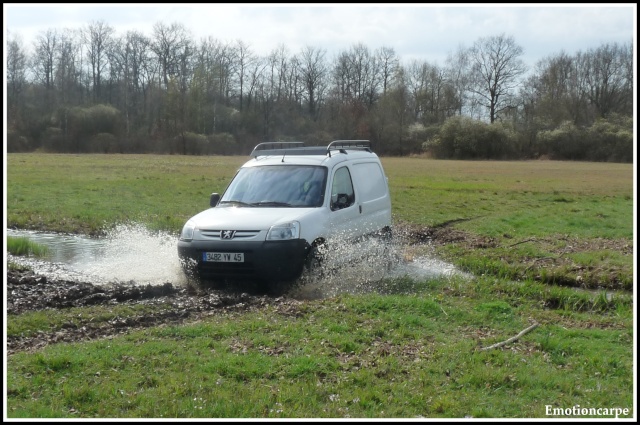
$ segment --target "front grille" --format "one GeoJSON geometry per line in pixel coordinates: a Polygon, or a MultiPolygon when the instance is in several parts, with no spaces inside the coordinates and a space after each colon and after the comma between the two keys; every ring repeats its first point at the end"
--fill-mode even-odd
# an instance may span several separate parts
{"type": "MultiPolygon", "coordinates": [[[[253,238],[261,232],[258,230],[236,230],[232,240],[244,240],[253,238]]],[[[200,229],[200,234],[204,237],[219,240],[221,240],[221,233],[225,230],[220,230],[200,229]]]]}

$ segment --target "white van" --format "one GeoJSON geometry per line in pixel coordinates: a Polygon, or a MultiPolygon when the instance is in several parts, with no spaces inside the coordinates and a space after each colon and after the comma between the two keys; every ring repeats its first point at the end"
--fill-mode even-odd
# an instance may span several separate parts
{"type": "Polygon", "coordinates": [[[233,280],[256,279],[268,282],[294,281],[323,259],[321,253],[338,243],[346,243],[370,235],[390,237],[392,221],[390,198],[387,179],[378,156],[372,151],[370,142],[365,140],[337,140],[326,146],[305,147],[303,143],[295,142],[260,143],[251,153],[252,158],[239,169],[222,196],[214,192],[210,198],[210,208],[189,219],[183,227],[178,244],[178,253],[186,275],[206,280],[233,280]]]}

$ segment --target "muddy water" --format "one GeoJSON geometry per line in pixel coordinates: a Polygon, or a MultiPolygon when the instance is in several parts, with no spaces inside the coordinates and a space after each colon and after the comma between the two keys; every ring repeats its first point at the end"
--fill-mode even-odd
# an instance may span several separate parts
{"type": "MultiPolygon", "coordinates": [[[[161,232],[152,232],[141,225],[120,225],[104,237],[99,238],[28,231],[7,230],[7,236],[25,237],[49,247],[50,254],[44,259],[8,256],[8,260],[31,267],[36,273],[55,279],[87,281],[97,284],[120,282],[158,285],[168,282],[178,285],[187,283],[177,257],[177,241],[176,236],[161,232]]],[[[339,264],[339,272],[329,274],[302,289],[304,297],[323,297],[345,292],[363,292],[376,291],[376,284],[384,278],[407,277],[414,279],[430,279],[461,274],[454,266],[433,258],[422,256],[407,258],[403,244],[399,241],[393,245],[394,262],[385,264],[380,260],[376,246],[351,245],[332,252],[329,262],[339,264]],[[343,259],[353,257],[354,252],[370,252],[368,256],[345,264],[343,259]]]]}

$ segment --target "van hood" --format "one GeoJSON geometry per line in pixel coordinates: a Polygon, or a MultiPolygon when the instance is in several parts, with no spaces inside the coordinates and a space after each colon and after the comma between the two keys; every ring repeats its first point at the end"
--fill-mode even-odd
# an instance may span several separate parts
{"type": "Polygon", "coordinates": [[[254,207],[214,207],[201,212],[190,219],[190,221],[195,222],[197,229],[216,230],[228,229],[231,230],[267,230],[275,224],[288,222],[297,220],[306,215],[313,213],[318,208],[276,208],[254,207]]]}

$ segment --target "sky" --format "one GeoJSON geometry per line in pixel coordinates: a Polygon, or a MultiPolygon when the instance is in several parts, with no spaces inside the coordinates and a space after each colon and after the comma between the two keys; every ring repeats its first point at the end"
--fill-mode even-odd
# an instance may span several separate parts
{"type": "Polygon", "coordinates": [[[124,36],[128,30],[136,30],[151,38],[155,23],[183,23],[197,42],[209,36],[223,42],[243,41],[257,55],[266,56],[283,44],[293,54],[308,46],[326,49],[328,58],[361,43],[372,51],[382,47],[393,48],[403,64],[412,60],[425,61],[434,65],[444,66],[448,55],[455,53],[460,48],[468,48],[481,38],[503,35],[514,38],[515,43],[523,49],[523,62],[532,67],[537,61],[563,52],[570,54],[597,48],[606,43],[635,43],[637,3],[565,4],[432,4],[410,3],[389,4],[381,3],[357,4],[307,3],[294,4],[280,3],[255,4],[245,3],[190,4],[186,3],[157,3],[150,5],[131,3],[105,4],[3,3],[4,35],[18,35],[29,50],[37,35],[49,29],[78,29],[87,27],[92,22],[103,21],[114,28],[117,36],[124,36]]]}

